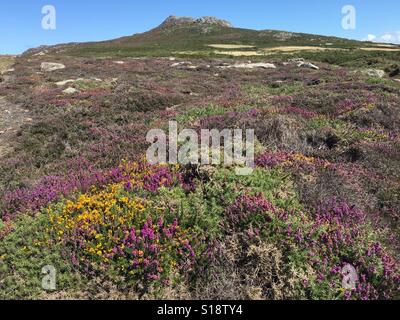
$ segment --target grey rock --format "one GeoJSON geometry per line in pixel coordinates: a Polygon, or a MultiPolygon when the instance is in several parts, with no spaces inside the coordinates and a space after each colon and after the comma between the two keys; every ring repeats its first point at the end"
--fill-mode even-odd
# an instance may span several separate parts
{"type": "Polygon", "coordinates": [[[45,62],[41,63],[41,70],[44,72],[50,72],[66,68],[64,64],[58,63],[45,62]]]}
{"type": "Polygon", "coordinates": [[[309,62],[300,62],[298,65],[298,67],[307,68],[317,70],[321,69],[319,67],[309,62]]]}
{"type": "Polygon", "coordinates": [[[172,15],[171,15],[158,27],[163,28],[165,28],[174,27],[185,24],[194,23],[195,20],[193,18],[187,17],[179,17],[172,15]]]}
{"type": "Polygon", "coordinates": [[[78,92],[78,90],[74,88],[70,87],[62,91],[64,94],[73,94],[78,92]]]}
{"type": "Polygon", "coordinates": [[[61,81],[54,83],[58,86],[60,86],[60,87],[70,83],[73,83],[77,81],[81,80],[83,79],[69,79],[67,80],[61,81]]]}
{"type": "Polygon", "coordinates": [[[367,69],[363,71],[364,74],[370,77],[383,78],[385,76],[385,72],[384,70],[376,69],[367,69]]]}
{"type": "Polygon", "coordinates": [[[206,16],[198,19],[194,19],[190,17],[179,17],[171,15],[158,27],[161,28],[170,28],[177,27],[185,25],[191,25],[208,26],[231,27],[233,27],[231,23],[225,20],[219,19],[214,17],[206,16]]]}
{"type": "Polygon", "coordinates": [[[228,27],[230,28],[234,26],[228,21],[220,19],[213,17],[207,16],[196,20],[195,22],[202,24],[216,25],[219,26],[224,27],[228,27]]]}

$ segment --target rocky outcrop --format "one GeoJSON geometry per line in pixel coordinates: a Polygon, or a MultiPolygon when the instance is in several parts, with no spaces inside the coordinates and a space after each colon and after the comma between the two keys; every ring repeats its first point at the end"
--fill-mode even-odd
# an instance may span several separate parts
{"type": "Polygon", "coordinates": [[[66,84],[73,83],[77,81],[81,80],[83,79],[78,78],[80,79],[73,80],[75,79],[70,79],[62,81],[56,82],[56,85],[59,86],[65,86],[66,84]]]}
{"type": "Polygon", "coordinates": [[[158,27],[161,28],[170,28],[177,27],[185,25],[202,26],[210,26],[229,27],[233,27],[231,23],[225,20],[220,19],[213,17],[208,16],[197,19],[194,19],[190,17],[184,17],[170,16],[158,27]]]}
{"type": "Polygon", "coordinates": [[[73,94],[78,92],[78,90],[74,88],[70,87],[62,91],[64,94],[73,94]]]}
{"type": "Polygon", "coordinates": [[[171,15],[158,27],[163,28],[167,28],[179,26],[181,25],[194,23],[195,20],[193,18],[187,17],[179,17],[171,15]]]}
{"type": "Polygon", "coordinates": [[[363,70],[362,73],[370,77],[383,78],[385,76],[385,72],[384,70],[376,69],[365,69],[367,70],[363,70]]]}
{"type": "Polygon", "coordinates": [[[315,70],[319,70],[320,68],[316,65],[306,61],[305,60],[304,58],[292,58],[294,59],[290,59],[286,62],[284,62],[284,65],[296,64],[297,66],[298,67],[311,69],[315,70]]]}
{"type": "Polygon", "coordinates": [[[43,62],[42,64],[41,62],[41,71],[46,72],[50,72],[62,69],[65,69],[65,65],[60,63],[43,62]]]}
{"type": "Polygon", "coordinates": [[[320,68],[317,66],[309,62],[300,62],[298,65],[298,67],[311,69],[315,70],[319,70],[320,68]]]}
{"type": "Polygon", "coordinates": [[[214,25],[222,27],[226,27],[230,28],[234,26],[228,21],[220,19],[213,17],[207,16],[196,20],[195,22],[201,24],[214,25]]]}

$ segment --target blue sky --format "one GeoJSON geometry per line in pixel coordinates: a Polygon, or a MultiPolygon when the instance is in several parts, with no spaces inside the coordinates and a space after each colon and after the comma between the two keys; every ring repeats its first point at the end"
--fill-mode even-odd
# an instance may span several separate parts
{"type": "Polygon", "coordinates": [[[79,41],[92,41],[109,39],[145,31],[159,24],[170,14],[197,17],[207,15],[216,16],[231,21],[235,26],[256,29],[275,29],[337,36],[361,40],[368,37],[377,41],[400,42],[400,0],[245,0],[148,0],[144,1],[132,0],[26,0],[0,0],[0,54],[5,53],[15,54],[42,44],[52,44],[79,41]],[[53,5],[56,9],[56,30],[43,30],[41,24],[43,16],[42,7],[46,5],[53,5]],[[356,29],[344,30],[341,23],[343,16],[341,10],[344,5],[353,5],[356,10],[356,29]]]}

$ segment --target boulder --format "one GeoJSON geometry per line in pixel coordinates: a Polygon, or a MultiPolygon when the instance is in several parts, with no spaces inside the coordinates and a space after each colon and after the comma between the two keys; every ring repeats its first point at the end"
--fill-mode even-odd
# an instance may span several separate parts
{"type": "Polygon", "coordinates": [[[363,71],[364,74],[370,77],[384,78],[383,77],[385,76],[385,72],[384,70],[376,69],[367,69],[363,71]]]}
{"type": "Polygon", "coordinates": [[[16,70],[13,68],[9,69],[8,69],[1,72],[1,74],[5,74],[14,72],[16,70]]]}
{"type": "Polygon", "coordinates": [[[66,68],[64,64],[58,63],[43,62],[42,64],[41,62],[41,70],[44,72],[50,72],[66,68]]]}
{"type": "Polygon", "coordinates": [[[236,68],[248,68],[252,69],[254,68],[271,69],[276,69],[276,67],[274,64],[270,63],[250,63],[246,64],[240,64],[233,66],[236,68]]]}
{"type": "MultiPolygon", "coordinates": [[[[78,78],[76,79],[70,79],[57,82],[55,84],[60,87],[64,86],[68,84],[73,83],[80,81],[88,83],[95,81],[93,82],[102,82],[103,80],[99,78],[83,79],[85,78],[78,78]]],[[[116,78],[117,80],[119,79],[117,78],[116,78]]]]}
{"type": "Polygon", "coordinates": [[[65,84],[73,83],[79,80],[83,80],[81,79],[75,79],[77,80],[71,79],[66,80],[57,82],[56,81],[56,85],[61,87],[62,86],[67,85],[65,84]]]}
{"type": "Polygon", "coordinates": [[[319,70],[320,68],[317,66],[309,62],[299,62],[298,67],[305,68],[307,68],[315,70],[319,70]]]}
{"type": "Polygon", "coordinates": [[[319,67],[309,62],[305,61],[305,59],[303,58],[291,58],[293,59],[289,59],[285,64],[285,62],[283,63],[284,65],[295,64],[297,65],[297,67],[307,68],[317,70],[321,69],[319,67]]]}
{"type": "Polygon", "coordinates": [[[46,52],[42,51],[33,55],[34,56],[42,56],[46,55],[46,52]]]}
{"type": "Polygon", "coordinates": [[[171,63],[171,67],[186,66],[192,65],[192,63],[190,62],[177,62],[172,64],[171,63]]]}
{"type": "Polygon", "coordinates": [[[70,87],[62,91],[64,94],[73,94],[78,92],[78,90],[74,88],[70,87]]]}

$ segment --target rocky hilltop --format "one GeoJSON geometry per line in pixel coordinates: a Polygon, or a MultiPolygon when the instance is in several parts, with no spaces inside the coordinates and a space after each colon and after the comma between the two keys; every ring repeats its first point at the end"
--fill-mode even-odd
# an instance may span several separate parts
{"type": "Polygon", "coordinates": [[[191,25],[208,26],[212,25],[213,26],[227,27],[232,28],[233,26],[230,22],[225,20],[219,19],[215,17],[207,16],[196,19],[189,17],[179,17],[171,15],[158,27],[161,28],[168,28],[181,26],[186,25],[191,25]]]}

